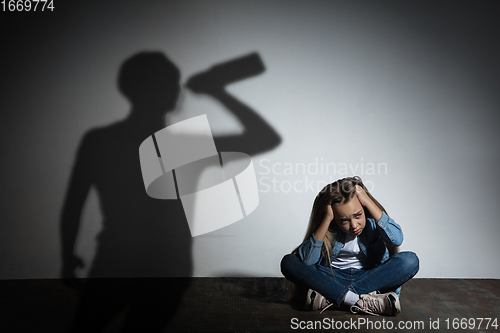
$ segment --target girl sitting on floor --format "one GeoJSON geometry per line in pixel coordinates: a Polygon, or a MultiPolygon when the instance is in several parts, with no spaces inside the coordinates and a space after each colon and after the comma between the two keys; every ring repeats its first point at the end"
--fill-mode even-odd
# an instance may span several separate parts
{"type": "Polygon", "coordinates": [[[297,285],[308,288],[306,303],[309,309],[323,311],[332,306],[339,308],[347,305],[353,313],[396,315],[401,311],[399,296],[402,284],[412,278],[419,271],[419,259],[414,252],[399,252],[390,256],[388,248],[399,247],[403,240],[403,234],[400,226],[390,217],[382,206],[370,194],[359,177],[348,177],[337,181],[324,187],[315,198],[307,233],[303,243],[291,254],[286,255],[281,262],[281,271],[286,278],[297,285]]]}

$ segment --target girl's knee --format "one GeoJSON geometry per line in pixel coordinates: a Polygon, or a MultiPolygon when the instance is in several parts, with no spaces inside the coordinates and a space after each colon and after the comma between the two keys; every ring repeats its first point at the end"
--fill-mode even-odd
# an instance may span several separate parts
{"type": "Polygon", "coordinates": [[[407,270],[411,272],[413,277],[419,270],[419,259],[417,255],[413,252],[409,251],[408,251],[397,253],[400,254],[404,262],[404,266],[407,270]]]}
{"type": "Polygon", "coordinates": [[[290,266],[294,264],[294,261],[297,261],[297,256],[293,254],[287,254],[282,258],[280,266],[281,267],[281,271],[284,275],[286,271],[287,271],[290,266]]]}

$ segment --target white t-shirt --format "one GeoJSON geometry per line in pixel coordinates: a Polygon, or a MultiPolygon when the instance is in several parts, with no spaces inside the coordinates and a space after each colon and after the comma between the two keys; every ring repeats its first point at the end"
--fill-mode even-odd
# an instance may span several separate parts
{"type": "Polygon", "coordinates": [[[336,258],[332,260],[332,267],[340,269],[354,268],[359,269],[367,266],[368,259],[360,249],[358,242],[358,236],[351,234],[346,234],[346,237],[344,245],[336,258]]]}

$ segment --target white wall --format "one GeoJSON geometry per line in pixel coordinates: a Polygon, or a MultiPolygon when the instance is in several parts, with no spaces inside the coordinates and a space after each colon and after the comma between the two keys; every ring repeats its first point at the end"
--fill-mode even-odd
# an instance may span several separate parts
{"type": "MultiPolygon", "coordinates": [[[[129,105],[115,87],[119,64],[134,53],[146,50],[163,50],[180,68],[183,80],[213,64],[257,51],[268,68],[264,74],[231,86],[227,89],[266,119],[282,137],[283,143],[273,151],[253,157],[261,192],[259,209],[243,220],[226,228],[193,239],[193,276],[280,276],[279,260],[302,241],[314,196],[322,182],[356,174],[368,182],[373,194],[402,227],[406,237],[401,250],[416,251],[422,263],[418,277],[471,277],[500,278],[498,261],[500,228],[496,215],[499,155],[497,146],[499,135],[498,59],[500,55],[498,13],[489,2],[451,2],[386,1],[187,1],[134,4],[116,3],[83,4],[70,8],[57,2],[56,12],[31,22],[15,23],[10,37],[4,36],[1,66],[7,71],[2,84],[2,192],[0,239],[0,279],[58,277],[61,264],[58,221],[76,148],[85,131],[126,117],[129,105]],[[269,166],[282,173],[286,163],[311,165],[310,173],[266,174],[269,166]],[[314,174],[316,165],[334,163],[338,169],[327,174],[314,174]],[[22,27],[33,29],[28,40],[17,39],[15,30],[22,27]],[[382,171],[371,174],[371,163],[383,165],[382,171]],[[274,179],[278,190],[268,189],[274,179]],[[304,186],[306,179],[314,188],[304,186]]],[[[184,91],[172,122],[207,113],[214,134],[242,132],[241,124],[216,101],[184,91]]],[[[77,251],[89,265],[95,252],[95,235],[100,227],[100,212],[94,191],[87,201],[77,251]]],[[[86,268],[78,273],[86,277],[86,268]]]]}

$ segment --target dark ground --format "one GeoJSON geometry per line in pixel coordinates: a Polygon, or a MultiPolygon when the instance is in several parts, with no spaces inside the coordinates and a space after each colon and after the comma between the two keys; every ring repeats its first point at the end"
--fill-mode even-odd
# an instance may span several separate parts
{"type": "MultiPolygon", "coordinates": [[[[193,278],[189,279],[107,279],[94,281],[98,287],[91,288],[93,296],[87,304],[92,311],[98,309],[112,319],[104,320],[106,324],[105,332],[119,332],[124,326],[133,328],[129,331],[147,332],[150,322],[154,322],[166,332],[262,332],[301,331],[299,324],[306,328],[321,320],[323,331],[344,331],[335,327],[335,323],[345,325],[357,324],[350,331],[366,332],[368,328],[383,328],[393,324],[392,332],[408,331],[396,327],[400,324],[415,327],[421,320],[425,328],[412,331],[454,331],[453,324],[466,329],[460,331],[500,332],[500,326],[495,329],[494,324],[500,324],[500,280],[482,279],[413,279],[404,285],[401,300],[402,313],[395,317],[378,317],[366,315],[354,315],[348,312],[336,310],[324,313],[304,311],[290,305],[288,286],[283,278],[193,278]],[[439,320],[439,329],[431,330],[429,321],[439,320]],[[487,319],[480,322],[479,318],[493,318],[486,330],[487,319]],[[169,295],[181,295],[178,302],[175,298],[169,300],[169,295]],[[370,321],[361,326],[359,320],[370,321]],[[467,322],[457,322],[465,317],[467,322]],[[169,321],[168,313],[174,315],[169,321]],[[447,319],[449,317],[449,329],[447,330],[447,319]]],[[[69,288],[60,280],[0,280],[0,332],[66,332],[74,318],[81,294],[78,290],[69,288]]],[[[97,314],[87,313],[86,321],[97,314]]]]}

